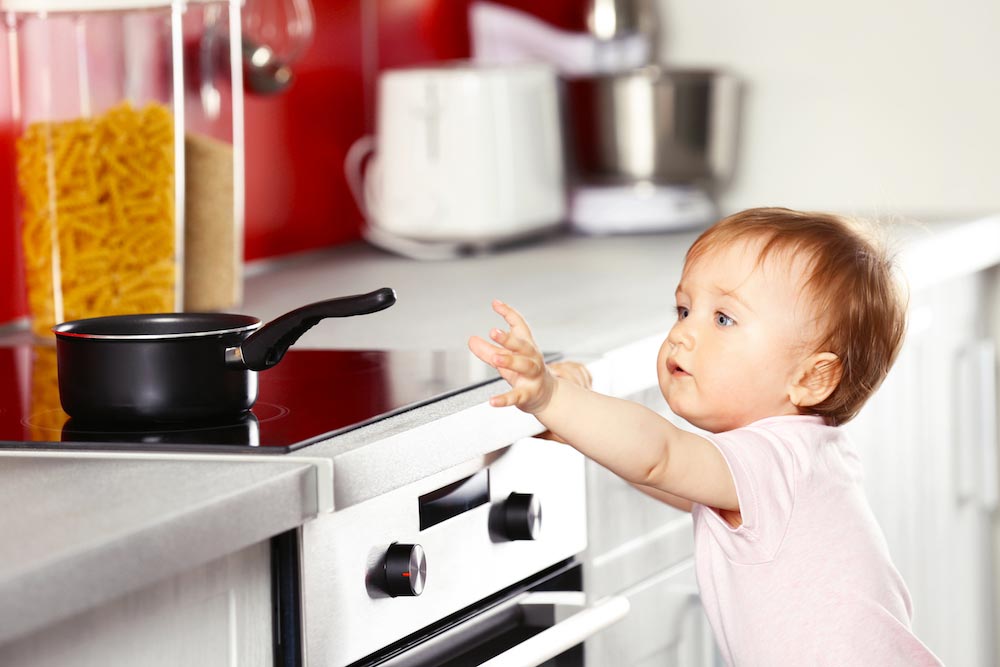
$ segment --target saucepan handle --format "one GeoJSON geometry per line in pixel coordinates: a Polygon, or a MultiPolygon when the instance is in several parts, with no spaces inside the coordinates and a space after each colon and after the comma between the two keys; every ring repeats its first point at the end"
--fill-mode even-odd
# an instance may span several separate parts
{"type": "Polygon", "coordinates": [[[283,357],[286,351],[307,331],[323,319],[337,317],[347,317],[372,313],[388,308],[394,304],[396,299],[394,290],[390,288],[382,288],[369,293],[331,299],[304,306],[285,314],[266,324],[244,340],[239,349],[243,366],[251,370],[264,370],[277,364],[283,357]]]}

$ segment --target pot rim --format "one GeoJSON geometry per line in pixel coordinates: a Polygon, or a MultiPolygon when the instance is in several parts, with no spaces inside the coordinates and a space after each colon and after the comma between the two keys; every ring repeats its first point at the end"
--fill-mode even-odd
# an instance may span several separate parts
{"type": "Polygon", "coordinates": [[[258,330],[262,325],[262,321],[256,318],[247,318],[253,321],[241,326],[201,330],[189,332],[163,333],[158,334],[140,333],[132,334],[124,333],[106,334],[71,331],[72,327],[88,320],[78,320],[61,323],[56,325],[51,329],[58,339],[63,338],[109,340],[152,341],[158,340],[196,338],[248,332],[258,330]]]}

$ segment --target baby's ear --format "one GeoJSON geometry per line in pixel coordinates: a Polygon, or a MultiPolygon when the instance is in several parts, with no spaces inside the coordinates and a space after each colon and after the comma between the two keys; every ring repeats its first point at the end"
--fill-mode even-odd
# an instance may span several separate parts
{"type": "Polygon", "coordinates": [[[798,367],[789,387],[789,397],[792,403],[799,407],[810,407],[818,404],[825,400],[837,388],[842,376],[842,365],[838,356],[830,352],[820,352],[809,356],[798,367]]]}

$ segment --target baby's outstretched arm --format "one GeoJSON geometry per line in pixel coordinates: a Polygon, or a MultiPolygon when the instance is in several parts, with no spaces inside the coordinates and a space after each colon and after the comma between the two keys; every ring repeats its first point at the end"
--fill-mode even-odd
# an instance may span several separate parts
{"type": "Polygon", "coordinates": [[[636,403],[599,394],[568,380],[559,378],[548,368],[525,320],[514,308],[495,300],[492,307],[510,326],[509,332],[493,329],[489,335],[495,344],[476,336],[469,339],[470,350],[481,360],[494,367],[511,386],[511,390],[490,399],[493,406],[515,406],[534,415],[542,424],[582,453],[632,483],[651,487],[694,501],[722,509],[738,509],[733,479],[722,456],[705,438],[678,428],[652,410],[636,403]]]}

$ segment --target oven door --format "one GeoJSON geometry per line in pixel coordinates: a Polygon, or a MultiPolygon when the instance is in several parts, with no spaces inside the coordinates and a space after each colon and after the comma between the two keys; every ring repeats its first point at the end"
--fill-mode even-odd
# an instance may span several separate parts
{"type": "Polygon", "coordinates": [[[469,610],[418,636],[412,637],[387,651],[360,662],[351,667],[454,667],[476,665],[483,667],[581,667],[584,663],[584,641],[628,615],[629,603],[625,597],[613,596],[588,605],[583,592],[578,590],[558,590],[560,582],[579,580],[579,566],[572,566],[527,588],[517,588],[486,605],[469,610]]]}

